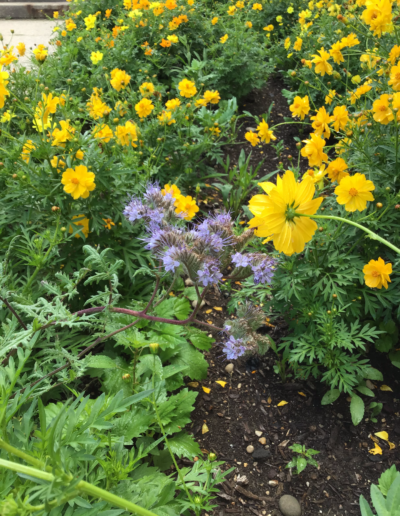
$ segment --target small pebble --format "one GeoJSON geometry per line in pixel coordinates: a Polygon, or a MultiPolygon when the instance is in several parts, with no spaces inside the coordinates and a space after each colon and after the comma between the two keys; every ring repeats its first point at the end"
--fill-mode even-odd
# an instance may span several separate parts
{"type": "Polygon", "coordinates": [[[259,442],[263,445],[264,445],[268,442],[267,441],[265,437],[261,437],[259,440],[259,442]]]}
{"type": "Polygon", "coordinates": [[[234,369],[234,365],[232,363],[228,364],[225,368],[225,371],[229,374],[231,374],[232,373],[234,369]]]}
{"type": "Polygon", "coordinates": [[[248,445],[246,449],[247,453],[252,454],[254,451],[254,447],[252,445],[248,445]]]}
{"type": "Polygon", "coordinates": [[[283,515],[284,516],[301,516],[301,507],[297,499],[290,495],[285,494],[281,497],[279,501],[279,508],[283,515]]]}
{"type": "Polygon", "coordinates": [[[271,486],[276,486],[280,483],[276,480],[271,480],[267,483],[271,486]]]}
{"type": "Polygon", "coordinates": [[[255,434],[259,437],[261,437],[263,432],[259,431],[255,431],[255,434]]]}

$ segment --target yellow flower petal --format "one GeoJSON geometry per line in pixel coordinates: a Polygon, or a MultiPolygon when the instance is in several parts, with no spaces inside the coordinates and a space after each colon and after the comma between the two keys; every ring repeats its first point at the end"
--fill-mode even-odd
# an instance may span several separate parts
{"type": "Polygon", "coordinates": [[[395,444],[388,441],[388,442],[390,449],[391,450],[395,448],[396,446],[395,444]]]}
{"type": "Polygon", "coordinates": [[[199,386],[199,382],[189,382],[187,385],[191,387],[196,388],[199,386]]]}
{"type": "Polygon", "coordinates": [[[203,391],[208,394],[209,393],[211,392],[211,389],[206,387],[202,386],[203,391]]]}
{"type": "Polygon", "coordinates": [[[214,310],[218,311],[222,311],[222,308],[220,307],[214,307],[213,306],[214,310]]]}
{"type": "Polygon", "coordinates": [[[212,312],[212,311],[213,310],[209,309],[204,312],[207,314],[208,314],[212,312]]]}
{"type": "Polygon", "coordinates": [[[389,386],[385,385],[381,385],[380,388],[381,391],[388,391],[393,392],[393,391],[389,386]]]}
{"type": "Polygon", "coordinates": [[[304,397],[306,397],[306,394],[302,392],[298,392],[298,394],[304,397]]]}
{"type": "Polygon", "coordinates": [[[369,450],[369,453],[375,455],[377,454],[382,455],[382,450],[379,445],[375,443],[375,447],[374,448],[369,450]]]}
{"type": "Polygon", "coordinates": [[[388,441],[389,437],[388,433],[386,431],[383,431],[379,432],[374,434],[374,435],[386,441],[388,441]]]}
{"type": "Polygon", "coordinates": [[[283,400],[282,402],[281,400],[280,404],[279,402],[277,406],[280,407],[285,405],[289,403],[288,402],[283,400]]]}
{"type": "Polygon", "coordinates": [[[205,422],[202,427],[202,434],[204,434],[210,431],[209,430],[209,429],[207,425],[206,424],[205,422]]]}
{"type": "Polygon", "coordinates": [[[214,383],[216,383],[222,386],[222,387],[226,387],[224,386],[228,383],[224,381],[217,381],[214,383]]]}
{"type": "Polygon", "coordinates": [[[268,404],[271,404],[272,402],[272,398],[270,397],[269,396],[267,400],[268,404]]]}

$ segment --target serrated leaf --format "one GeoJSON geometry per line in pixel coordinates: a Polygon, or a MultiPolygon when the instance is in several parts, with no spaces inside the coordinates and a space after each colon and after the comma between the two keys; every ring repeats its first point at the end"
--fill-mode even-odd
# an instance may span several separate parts
{"type": "Polygon", "coordinates": [[[203,355],[197,350],[189,343],[185,341],[186,342],[179,346],[177,354],[170,359],[171,363],[179,365],[183,365],[187,366],[187,370],[185,374],[194,380],[201,380],[206,378],[207,374],[208,364],[203,355]]]}
{"type": "Polygon", "coordinates": [[[371,495],[371,499],[378,516],[390,516],[386,508],[385,500],[382,494],[376,485],[373,484],[370,491],[371,495]]]}
{"type": "Polygon", "coordinates": [[[360,508],[361,512],[361,516],[374,516],[374,515],[368,503],[365,498],[361,494],[359,501],[360,508]]]}
{"type": "Polygon", "coordinates": [[[400,475],[400,474],[397,470],[395,465],[393,464],[390,468],[383,472],[378,481],[378,486],[383,495],[386,496],[389,491],[390,487],[398,475],[399,477],[400,475]]]}
{"type": "Polygon", "coordinates": [[[190,304],[188,300],[184,298],[177,298],[175,301],[174,312],[174,316],[179,320],[184,320],[188,318],[190,311],[191,313],[191,308],[190,304]]]}
{"type": "Polygon", "coordinates": [[[209,336],[205,332],[196,328],[190,328],[187,335],[188,340],[197,348],[201,350],[208,350],[212,347],[212,343],[216,340],[209,336]]]}
{"type": "Polygon", "coordinates": [[[201,455],[201,451],[199,446],[197,442],[189,435],[185,432],[180,432],[173,437],[168,440],[173,453],[177,455],[179,458],[184,457],[189,459],[193,459],[193,457],[201,455]]]}
{"type": "Polygon", "coordinates": [[[362,398],[357,395],[353,394],[352,397],[350,405],[350,410],[353,424],[356,426],[361,422],[364,416],[365,408],[364,402],[362,398]]]}
{"type": "Polygon", "coordinates": [[[321,402],[322,405],[326,405],[332,403],[337,400],[340,395],[340,390],[338,389],[332,389],[326,393],[325,394],[322,399],[321,402]]]}

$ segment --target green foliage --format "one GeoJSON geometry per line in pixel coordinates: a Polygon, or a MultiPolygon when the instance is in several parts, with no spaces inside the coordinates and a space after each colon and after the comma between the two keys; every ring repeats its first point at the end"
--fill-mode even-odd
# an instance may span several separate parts
{"type": "Polygon", "coordinates": [[[305,445],[298,444],[294,444],[288,448],[298,455],[293,456],[292,460],[286,465],[286,468],[292,468],[296,474],[300,474],[309,464],[318,468],[318,462],[312,457],[321,452],[311,449],[306,449],[305,445]]]}
{"type": "Polygon", "coordinates": [[[400,474],[392,464],[392,467],[384,472],[379,479],[378,487],[373,483],[370,490],[372,505],[376,513],[372,511],[370,506],[366,500],[361,494],[360,501],[361,516],[400,516],[400,474]]]}

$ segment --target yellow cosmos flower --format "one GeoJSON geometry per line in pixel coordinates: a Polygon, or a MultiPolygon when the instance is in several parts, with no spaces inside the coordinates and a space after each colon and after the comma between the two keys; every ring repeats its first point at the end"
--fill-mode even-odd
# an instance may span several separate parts
{"type": "Polygon", "coordinates": [[[327,173],[327,170],[325,165],[320,165],[322,166],[318,169],[311,169],[307,170],[303,176],[303,179],[307,177],[311,178],[314,183],[315,184],[320,183],[323,179],[327,173]]]}
{"type": "Polygon", "coordinates": [[[271,24],[267,26],[262,29],[268,32],[270,32],[274,30],[274,26],[271,24]]]}
{"type": "Polygon", "coordinates": [[[333,59],[336,64],[339,64],[344,61],[343,55],[342,55],[341,51],[343,48],[343,44],[342,46],[341,42],[337,42],[332,45],[332,46],[329,53],[333,59]]]}
{"type": "Polygon", "coordinates": [[[228,40],[228,36],[226,33],[224,36],[220,38],[220,42],[223,44],[228,40]]]}
{"type": "Polygon", "coordinates": [[[164,184],[164,189],[160,190],[163,196],[168,196],[168,198],[175,199],[179,198],[181,196],[181,192],[179,188],[174,184],[170,185],[171,184],[166,184],[165,186],[164,184]]]}
{"type": "MultiPolygon", "coordinates": [[[[81,230],[85,237],[86,238],[88,237],[89,231],[89,219],[85,217],[85,215],[84,214],[80,214],[72,217],[73,224],[76,226],[82,226],[81,230]]],[[[72,234],[74,230],[74,229],[71,224],[69,228],[69,233],[72,234]]],[[[79,233],[75,234],[75,238],[81,238],[79,234],[77,234],[79,233]]]]}
{"type": "Polygon", "coordinates": [[[91,60],[93,64],[98,64],[101,60],[102,62],[103,57],[103,53],[102,53],[98,51],[96,52],[92,52],[91,55],[91,60]]]}
{"type": "Polygon", "coordinates": [[[111,78],[112,80],[110,81],[111,85],[115,90],[119,92],[121,89],[125,89],[128,84],[129,84],[131,77],[124,71],[117,68],[111,72],[111,78]]]}
{"type": "Polygon", "coordinates": [[[392,111],[389,106],[389,94],[382,94],[380,98],[374,101],[373,106],[373,117],[375,121],[381,124],[386,125],[390,122],[394,120],[394,115],[392,111]]]}
{"type": "Polygon", "coordinates": [[[90,30],[94,28],[96,24],[96,16],[91,14],[84,18],[85,26],[86,24],[86,29],[87,31],[90,30]]]}
{"type": "Polygon", "coordinates": [[[289,106],[289,108],[292,113],[292,117],[300,117],[301,120],[304,120],[305,116],[309,113],[310,110],[309,99],[307,95],[305,97],[301,98],[300,96],[296,96],[294,99],[293,104],[289,106]]]}
{"type": "Polygon", "coordinates": [[[199,210],[199,208],[196,204],[196,201],[190,196],[185,196],[180,195],[176,200],[174,204],[176,208],[175,212],[182,215],[185,220],[191,220],[199,210]]]}
{"type": "Polygon", "coordinates": [[[328,156],[323,152],[323,148],[325,145],[325,141],[319,136],[313,133],[312,133],[309,140],[305,140],[302,142],[307,144],[301,151],[301,155],[308,158],[310,167],[321,166],[322,162],[328,160],[328,156]]]}
{"type": "Polygon", "coordinates": [[[300,51],[302,47],[303,40],[299,37],[297,37],[295,42],[293,48],[295,51],[300,51]]]}
{"type": "Polygon", "coordinates": [[[172,99],[168,101],[167,101],[165,105],[168,110],[173,110],[179,107],[181,104],[180,100],[177,98],[173,99],[172,99]]]}
{"type": "Polygon", "coordinates": [[[193,97],[197,93],[197,89],[194,82],[190,81],[187,79],[183,79],[178,85],[179,90],[179,94],[184,97],[189,98],[193,97]]]}
{"type": "Polygon", "coordinates": [[[104,218],[102,219],[105,223],[104,227],[111,231],[113,225],[114,227],[115,225],[115,223],[111,220],[113,219],[108,218],[104,218]]]}
{"type": "Polygon", "coordinates": [[[335,131],[344,130],[349,120],[348,113],[346,106],[341,105],[343,106],[338,106],[334,109],[332,118],[333,124],[334,129],[335,131]]]}
{"type": "Polygon", "coordinates": [[[247,131],[245,135],[245,139],[250,142],[253,147],[260,143],[260,140],[258,136],[255,132],[251,131],[247,131]]]}
{"type": "Polygon", "coordinates": [[[212,22],[211,20],[212,25],[215,25],[218,21],[218,17],[213,17],[212,22]]]}
{"type": "Polygon", "coordinates": [[[269,127],[268,123],[263,120],[257,127],[258,135],[260,138],[264,143],[270,143],[271,139],[276,141],[276,138],[273,133],[273,131],[269,129],[269,127]]]}
{"type": "Polygon", "coordinates": [[[333,70],[332,66],[328,61],[330,57],[329,53],[325,51],[323,47],[318,51],[319,55],[315,54],[311,56],[314,58],[312,61],[315,65],[315,73],[319,74],[322,76],[324,76],[326,72],[329,75],[331,75],[333,70]]]}
{"type": "Polygon", "coordinates": [[[179,41],[179,40],[178,36],[174,35],[169,35],[168,37],[167,35],[167,40],[171,42],[172,43],[178,43],[179,41]]]}
{"type": "Polygon", "coordinates": [[[131,145],[136,148],[137,146],[134,142],[138,141],[137,126],[128,120],[124,126],[117,126],[116,131],[116,137],[119,142],[122,146],[127,146],[131,145]]]}
{"type": "Polygon", "coordinates": [[[48,50],[46,48],[43,44],[39,44],[37,48],[33,50],[33,54],[35,55],[36,59],[38,62],[42,62],[46,59],[48,54],[48,50]]]}
{"type": "Polygon", "coordinates": [[[150,96],[154,93],[155,89],[154,85],[150,82],[144,82],[139,88],[139,90],[142,96],[144,97],[148,97],[150,96]]]}
{"type": "Polygon", "coordinates": [[[396,91],[400,90],[400,65],[396,65],[398,66],[393,66],[390,71],[390,79],[388,83],[396,91]]]}
{"type": "Polygon", "coordinates": [[[349,176],[349,173],[347,172],[348,166],[344,159],[340,157],[329,163],[326,171],[328,176],[332,183],[336,181],[340,183],[343,178],[349,176]]]}
{"type": "Polygon", "coordinates": [[[366,4],[366,8],[361,17],[370,28],[376,36],[380,37],[384,31],[388,30],[388,27],[392,20],[392,2],[389,0],[367,0],[366,4]]]}
{"type": "Polygon", "coordinates": [[[103,125],[96,126],[93,131],[93,135],[95,138],[107,143],[114,137],[113,133],[109,126],[106,124],[101,124],[103,125]]]}
{"type": "Polygon", "coordinates": [[[325,98],[325,102],[326,104],[331,105],[333,100],[336,95],[336,90],[329,90],[329,92],[327,96],[325,98]]]}
{"type": "Polygon", "coordinates": [[[95,178],[95,174],[91,172],[88,172],[87,167],[83,165],[79,165],[73,169],[69,168],[63,173],[62,177],[61,182],[64,186],[64,191],[69,194],[71,194],[74,200],[81,198],[87,198],[90,192],[94,190],[96,186],[94,182],[95,178]]]}
{"type": "Polygon", "coordinates": [[[261,183],[260,185],[268,195],[256,195],[250,200],[249,209],[255,216],[249,223],[250,227],[256,228],[255,235],[262,237],[272,237],[275,248],[289,256],[303,251],[306,243],[310,241],[318,226],[314,221],[307,217],[298,216],[298,214],[315,215],[323,199],[322,197],[314,199],[315,187],[311,178],[307,177],[298,184],[292,171],[286,171],[282,179],[278,175],[276,187],[271,183],[261,183]]]}
{"type": "Polygon", "coordinates": [[[16,45],[16,47],[18,52],[20,56],[24,56],[26,51],[26,47],[24,43],[21,42],[16,45]]]}
{"type": "Polygon", "coordinates": [[[144,118],[150,115],[150,114],[154,108],[154,105],[153,105],[151,100],[144,98],[139,103],[135,105],[135,110],[140,118],[144,118]]]}
{"type": "Polygon", "coordinates": [[[257,10],[262,11],[262,4],[258,3],[254,3],[252,7],[253,10],[257,10]]]}
{"type": "Polygon", "coordinates": [[[388,282],[391,282],[389,275],[392,273],[392,264],[390,263],[385,264],[384,260],[379,257],[378,260],[370,260],[370,262],[364,266],[363,270],[365,283],[368,287],[381,289],[383,285],[387,290],[388,286],[388,282]]]}
{"type": "Polygon", "coordinates": [[[357,173],[353,176],[344,177],[336,188],[334,193],[337,195],[337,203],[344,206],[346,211],[350,212],[359,211],[363,211],[367,206],[367,201],[373,201],[374,197],[370,192],[376,189],[372,181],[366,179],[364,174],[357,173]]]}
{"type": "Polygon", "coordinates": [[[217,104],[218,104],[221,99],[220,96],[219,92],[217,90],[213,91],[208,90],[204,92],[203,97],[206,102],[206,103],[217,104]]]}
{"type": "Polygon", "coordinates": [[[329,138],[331,133],[330,129],[328,124],[333,121],[333,116],[332,118],[323,106],[317,112],[315,116],[311,117],[311,120],[313,120],[312,126],[314,130],[316,135],[320,136],[324,135],[325,138],[329,138]]]}

